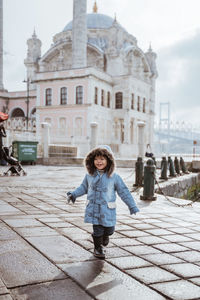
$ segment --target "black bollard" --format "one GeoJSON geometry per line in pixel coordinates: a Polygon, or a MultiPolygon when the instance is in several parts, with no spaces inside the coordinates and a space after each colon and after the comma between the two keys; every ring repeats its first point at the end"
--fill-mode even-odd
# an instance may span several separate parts
{"type": "Polygon", "coordinates": [[[141,194],[140,199],[143,200],[147,200],[151,201],[156,200],[156,197],[154,196],[155,180],[155,167],[154,162],[152,159],[148,159],[144,168],[144,180],[143,197],[141,194]]]}
{"type": "Polygon", "coordinates": [[[143,157],[138,157],[136,162],[135,165],[135,182],[134,186],[142,186],[143,180],[143,172],[144,174],[143,170],[144,164],[142,158],[143,157]]]}
{"type": "Polygon", "coordinates": [[[181,169],[184,174],[188,174],[190,172],[188,172],[186,167],[185,164],[185,163],[182,157],[180,157],[180,165],[181,169]]]}
{"type": "Polygon", "coordinates": [[[171,157],[169,156],[168,158],[169,172],[170,173],[169,176],[172,177],[176,177],[174,166],[174,164],[171,157]]]}
{"type": "Polygon", "coordinates": [[[175,170],[178,175],[180,175],[180,166],[178,158],[175,156],[174,160],[174,164],[175,170]]]}
{"type": "Polygon", "coordinates": [[[161,166],[161,174],[160,179],[167,180],[168,180],[167,173],[168,165],[168,161],[167,163],[166,157],[162,157],[161,166]]]}

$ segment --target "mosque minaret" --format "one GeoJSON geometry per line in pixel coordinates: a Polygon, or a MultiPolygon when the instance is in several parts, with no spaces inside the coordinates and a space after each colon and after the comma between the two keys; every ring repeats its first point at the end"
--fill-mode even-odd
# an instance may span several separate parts
{"type": "Polygon", "coordinates": [[[87,66],[87,20],[86,16],[87,8],[87,0],[74,0],[73,7],[73,15],[72,36],[72,67],[75,68],[82,68],[87,66]]]}

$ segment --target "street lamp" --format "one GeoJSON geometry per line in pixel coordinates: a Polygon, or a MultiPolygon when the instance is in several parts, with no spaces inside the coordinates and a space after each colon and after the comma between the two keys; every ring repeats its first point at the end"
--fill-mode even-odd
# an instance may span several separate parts
{"type": "Polygon", "coordinates": [[[27,83],[27,98],[26,102],[27,106],[26,117],[26,129],[28,132],[28,127],[29,113],[29,101],[30,103],[29,98],[29,87],[31,82],[29,78],[26,79],[28,80],[23,80],[24,83],[27,83]]]}

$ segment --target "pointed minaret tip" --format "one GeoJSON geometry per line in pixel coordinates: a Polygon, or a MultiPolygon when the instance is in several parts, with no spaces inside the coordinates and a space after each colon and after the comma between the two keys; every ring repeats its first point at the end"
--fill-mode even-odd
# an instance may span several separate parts
{"type": "Polygon", "coordinates": [[[151,42],[149,42],[149,47],[148,52],[152,52],[151,42]]]}
{"type": "Polygon", "coordinates": [[[93,7],[93,13],[97,13],[98,11],[98,9],[96,1],[95,0],[93,7]]]}
{"type": "Polygon", "coordinates": [[[33,33],[32,38],[36,38],[37,36],[35,30],[35,26],[34,29],[33,33]]]}

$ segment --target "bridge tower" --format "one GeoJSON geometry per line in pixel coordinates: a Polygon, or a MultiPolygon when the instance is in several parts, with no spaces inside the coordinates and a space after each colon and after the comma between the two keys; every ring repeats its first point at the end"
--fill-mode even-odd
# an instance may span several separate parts
{"type": "MultiPolygon", "coordinates": [[[[170,102],[162,102],[160,103],[159,116],[159,132],[162,132],[164,130],[166,133],[167,131],[167,138],[166,142],[167,144],[165,148],[166,150],[161,152],[166,152],[166,154],[169,154],[170,146],[170,102]]],[[[162,150],[164,150],[163,148],[162,150]]]]}

